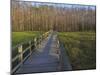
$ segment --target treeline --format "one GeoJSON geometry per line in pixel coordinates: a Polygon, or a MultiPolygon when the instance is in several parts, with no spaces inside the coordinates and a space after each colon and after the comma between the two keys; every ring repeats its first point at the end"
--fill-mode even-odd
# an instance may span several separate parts
{"type": "Polygon", "coordinates": [[[59,31],[95,31],[96,27],[96,10],[95,6],[78,5],[64,4],[49,3],[37,2],[18,1],[12,1],[11,10],[12,26],[12,30],[15,31],[47,31],[51,29],[53,29],[59,31]]]}

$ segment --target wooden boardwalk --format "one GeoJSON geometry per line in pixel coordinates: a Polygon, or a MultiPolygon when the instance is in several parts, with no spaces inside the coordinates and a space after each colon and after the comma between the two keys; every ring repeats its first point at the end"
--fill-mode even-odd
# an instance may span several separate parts
{"type": "Polygon", "coordinates": [[[51,33],[41,44],[37,50],[37,51],[32,53],[32,54],[21,66],[16,72],[16,74],[20,74],[31,73],[48,72],[54,72],[68,70],[72,70],[71,66],[69,62],[68,58],[65,53],[64,50],[60,50],[64,48],[63,47],[58,45],[57,37],[56,33],[51,33]]]}

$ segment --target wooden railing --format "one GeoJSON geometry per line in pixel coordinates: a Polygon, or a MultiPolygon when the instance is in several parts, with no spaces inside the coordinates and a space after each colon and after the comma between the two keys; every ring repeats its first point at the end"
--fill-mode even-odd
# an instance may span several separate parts
{"type": "Polygon", "coordinates": [[[52,31],[49,31],[43,34],[38,37],[35,37],[34,39],[27,42],[22,43],[13,48],[12,49],[12,58],[11,62],[12,66],[11,71],[12,69],[11,74],[14,74],[18,68],[22,65],[23,65],[23,63],[32,53],[33,52],[37,49],[39,45],[44,39],[48,37],[51,32],[52,31]]]}
{"type": "Polygon", "coordinates": [[[69,60],[68,54],[65,48],[63,43],[60,39],[58,35],[57,37],[57,41],[59,42],[57,42],[60,49],[59,54],[59,59],[60,63],[59,63],[61,67],[60,66],[60,70],[63,70],[61,71],[66,70],[72,70],[72,68],[71,64],[69,60]]]}

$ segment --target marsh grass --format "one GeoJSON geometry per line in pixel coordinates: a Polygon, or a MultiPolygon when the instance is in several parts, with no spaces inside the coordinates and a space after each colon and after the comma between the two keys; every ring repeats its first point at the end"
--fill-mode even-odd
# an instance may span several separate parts
{"type": "Polygon", "coordinates": [[[95,32],[61,32],[60,31],[59,36],[60,41],[62,41],[66,50],[67,54],[68,52],[69,57],[73,70],[78,70],[91,69],[95,69],[96,67],[96,45],[95,32]]]}
{"type": "Polygon", "coordinates": [[[23,42],[28,41],[34,39],[34,37],[38,37],[39,35],[43,33],[42,31],[41,33],[37,31],[32,32],[30,31],[28,32],[12,32],[12,46],[15,46],[23,42]]]}

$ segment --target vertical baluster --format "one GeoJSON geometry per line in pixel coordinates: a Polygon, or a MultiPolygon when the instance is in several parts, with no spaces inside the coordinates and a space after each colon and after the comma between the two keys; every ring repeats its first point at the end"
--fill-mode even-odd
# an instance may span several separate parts
{"type": "Polygon", "coordinates": [[[37,49],[37,39],[35,37],[34,40],[35,49],[37,49]]]}
{"type": "Polygon", "coordinates": [[[42,36],[40,36],[40,39],[39,46],[40,44],[39,48],[41,48],[42,36]]]}
{"type": "Polygon", "coordinates": [[[30,56],[32,52],[31,45],[31,41],[29,41],[30,52],[30,56]]]}
{"type": "Polygon", "coordinates": [[[18,50],[18,51],[20,55],[19,54],[19,59],[22,63],[23,61],[23,50],[22,45],[19,45],[18,50]]]}

